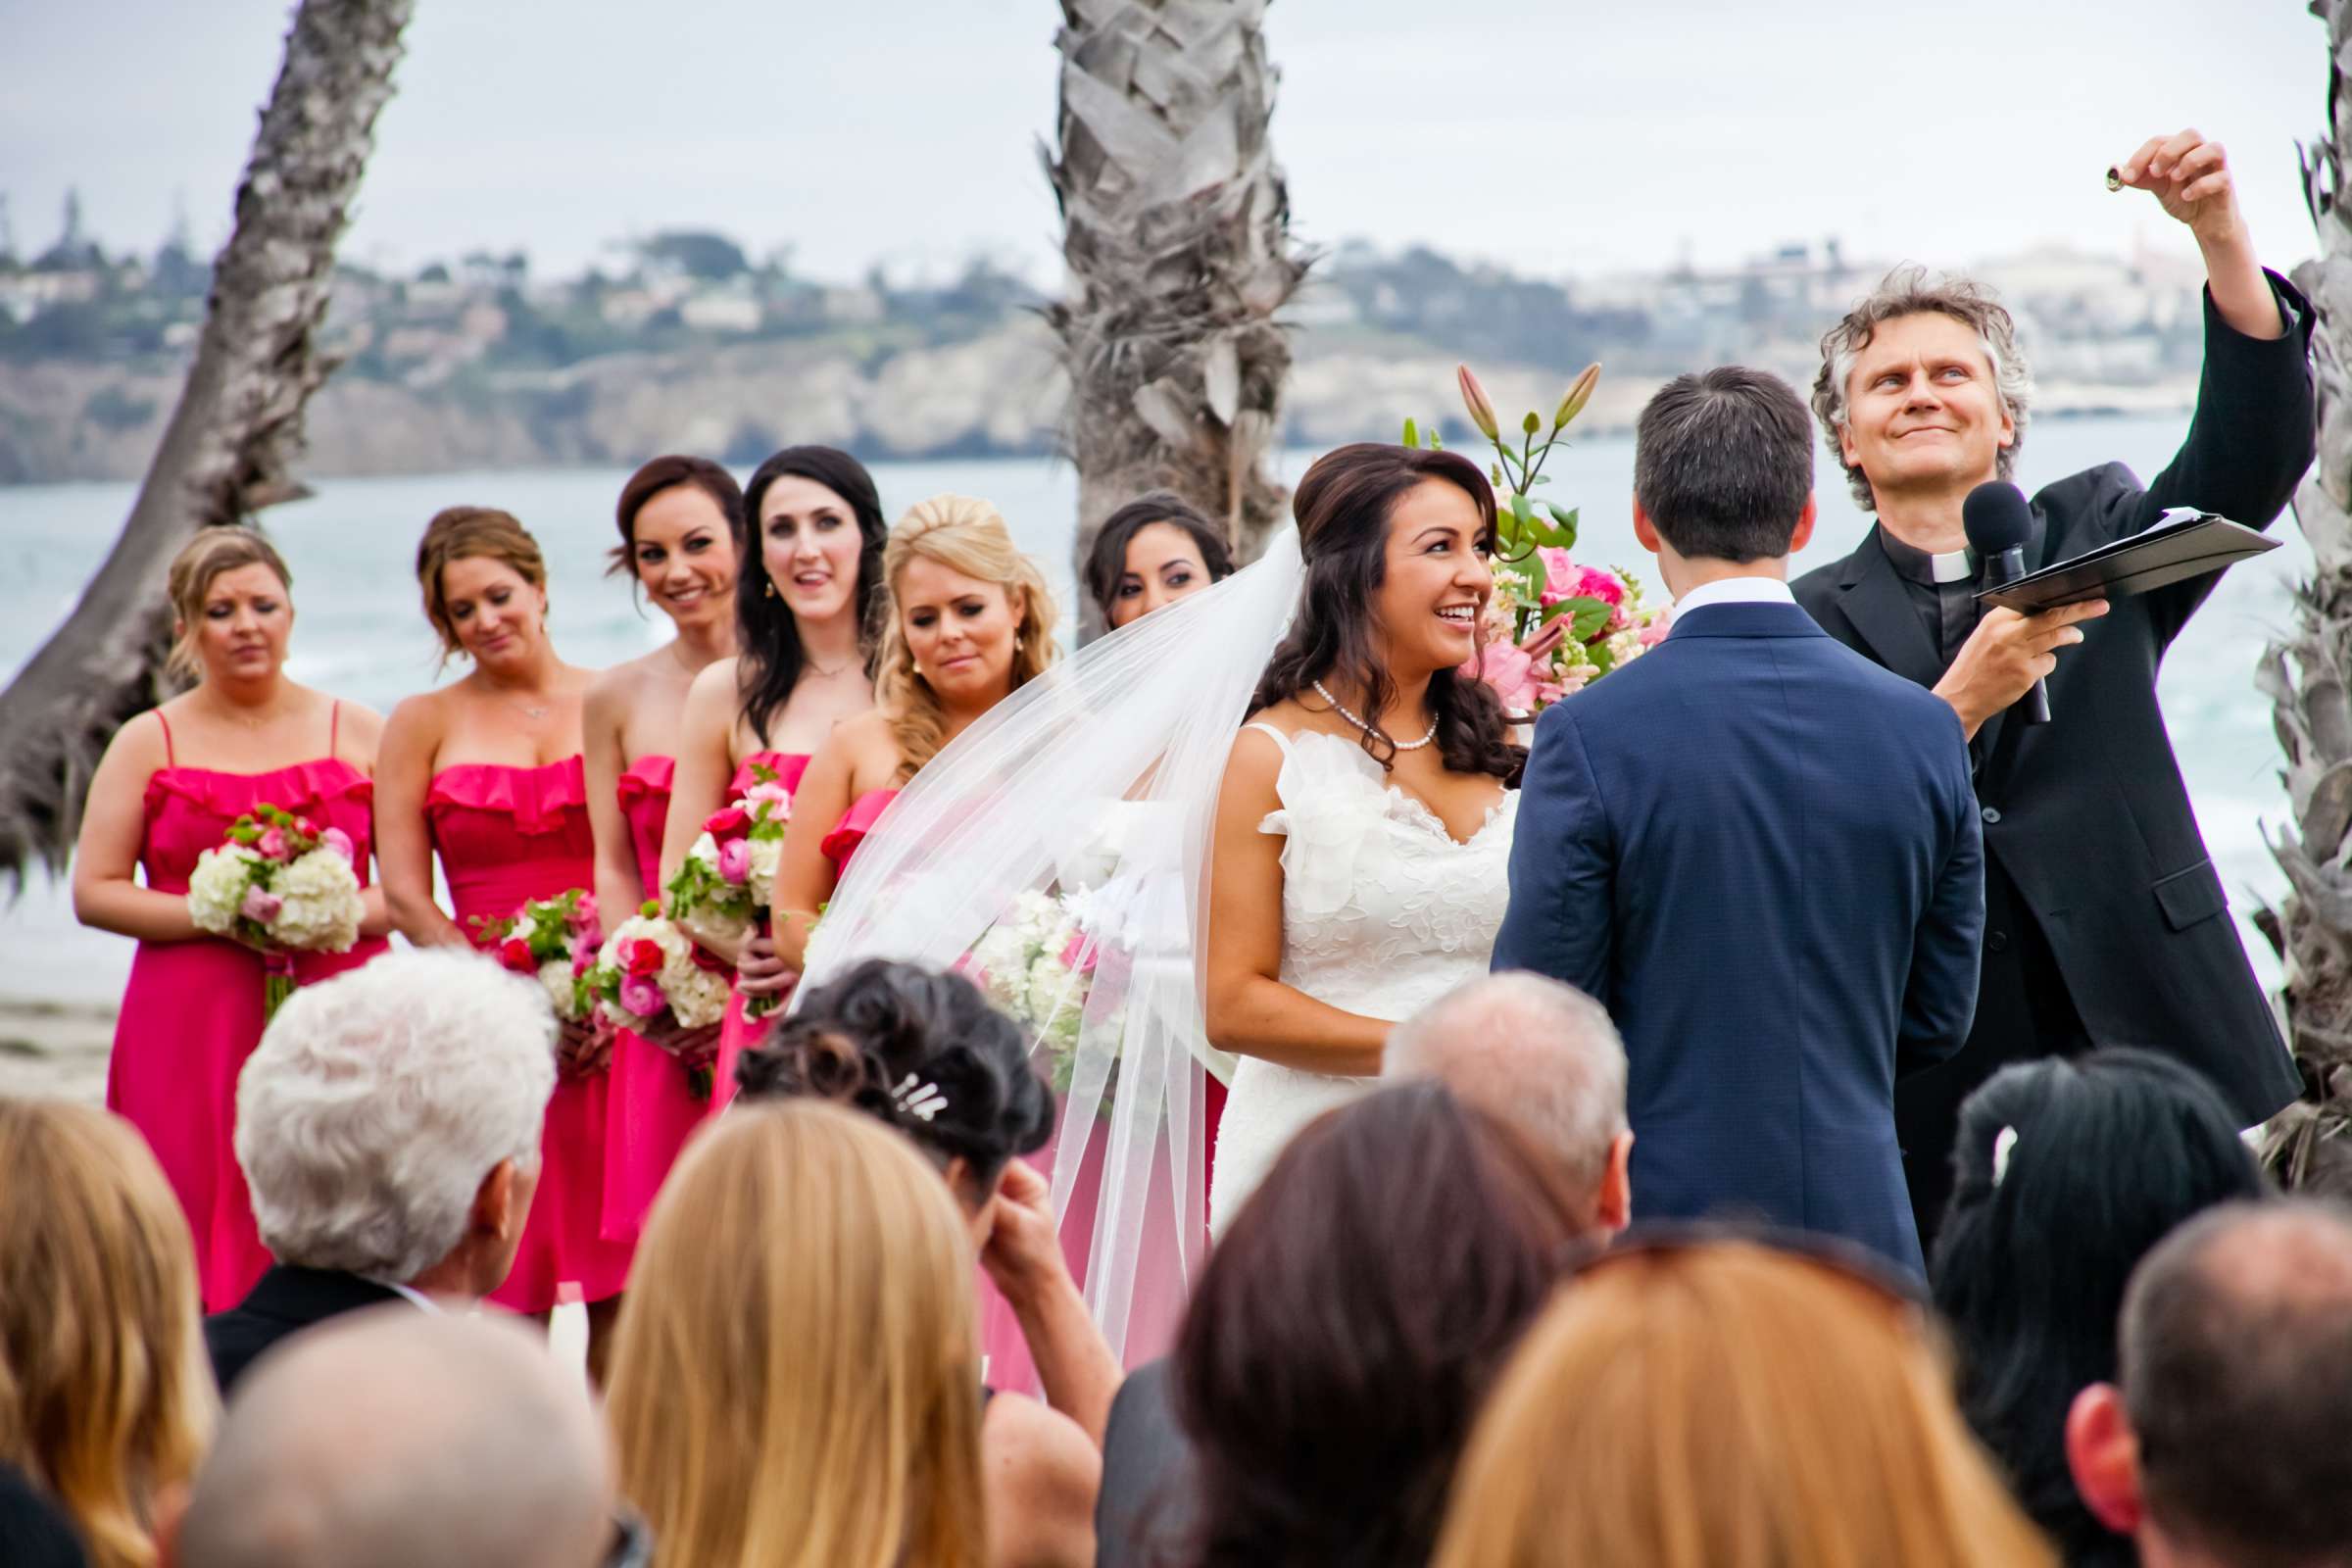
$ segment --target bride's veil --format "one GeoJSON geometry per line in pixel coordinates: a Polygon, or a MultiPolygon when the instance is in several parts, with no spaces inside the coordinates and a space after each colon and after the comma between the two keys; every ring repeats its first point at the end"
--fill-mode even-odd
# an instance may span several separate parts
{"type": "Polygon", "coordinates": [[[1029,1029],[1032,1059],[1063,1093],[1051,1175],[1054,1212],[1096,1322],[1128,1364],[1165,1350],[1206,1245],[1201,1067],[1227,1077],[1233,1063],[1206,1046],[1197,955],[1203,951],[1206,872],[1215,802],[1230,749],[1259,677],[1295,611],[1303,569],[1296,530],[1285,529],[1257,563],[1087,646],[1011,695],[919,771],[858,850],[813,935],[800,991],[805,994],[868,956],[963,969],[1029,1029]]]}

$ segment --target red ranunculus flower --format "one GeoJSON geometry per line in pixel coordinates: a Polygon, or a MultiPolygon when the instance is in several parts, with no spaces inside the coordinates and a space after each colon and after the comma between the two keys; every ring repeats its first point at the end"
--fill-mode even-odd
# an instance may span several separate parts
{"type": "Polygon", "coordinates": [[[690,956],[696,967],[709,972],[728,972],[732,967],[723,960],[697,944],[690,947],[690,956]]]}
{"type": "Polygon", "coordinates": [[[731,838],[748,832],[750,825],[749,813],[738,808],[729,806],[713,813],[705,820],[704,829],[717,839],[731,838]]]}
{"type": "Polygon", "coordinates": [[[532,956],[528,942],[520,937],[508,937],[499,946],[498,958],[504,967],[518,974],[535,975],[538,966],[532,956]]]}
{"type": "Polygon", "coordinates": [[[658,975],[665,960],[665,955],[661,945],[649,939],[640,938],[629,943],[622,954],[626,973],[631,977],[646,978],[658,975]]]}

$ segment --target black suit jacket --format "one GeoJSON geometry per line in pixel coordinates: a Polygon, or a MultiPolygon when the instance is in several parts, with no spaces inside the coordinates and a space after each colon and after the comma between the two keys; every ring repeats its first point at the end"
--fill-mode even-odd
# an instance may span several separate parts
{"type": "MultiPolygon", "coordinates": [[[[1977,783],[1986,853],[2009,877],[2042,930],[2086,1031],[2094,1043],[2142,1045],[2172,1054],[2212,1078],[2244,1125],[2263,1120],[2299,1094],[2299,1080],[2227,911],[2227,895],[2199,833],[2154,694],[2162,655],[2218,582],[2218,573],[2111,603],[2108,615],[2082,623],[2083,643],[2061,653],[2048,684],[2054,722],[2039,727],[1998,714],[1979,734],[1977,783]]],[[[2279,340],[2251,340],[2223,322],[2206,295],[2206,349],[2196,413],[2182,449],[2145,488],[2120,463],[2062,478],[2034,496],[2030,570],[2148,527],[2169,507],[2196,507],[2261,529],[2276,519],[2315,454],[2315,406],[2308,357],[2313,312],[2297,290],[2271,274],[2289,331],[2279,340]]],[[[1943,666],[1874,528],[1850,557],[1808,573],[1793,585],[1798,601],[1833,637],[1911,680],[1933,686],[1943,666]]]]}
{"type": "Polygon", "coordinates": [[[351,1274],[274,1264],[237,1306],[206,1318],[204,1328],[207,1347],[219,1388],[225,1398],[250,1365],[281,1340],[331,1317],[404,1298],[393,1289],[351,1274]]]}
{"type": "Polygon", "coordinates": [[[1191,1448],[1174,1416],[1168,1383],[1170,1363],[1163,1358],[1137,1368],[1128,1375],[1115,1398],[1105,1429],[1102,1474],[1096,1516],[1097,1568],[1150,1568],[1153,1564],[1178,1561],[1198,1519],[1197,1477],[1191,1448]]]}

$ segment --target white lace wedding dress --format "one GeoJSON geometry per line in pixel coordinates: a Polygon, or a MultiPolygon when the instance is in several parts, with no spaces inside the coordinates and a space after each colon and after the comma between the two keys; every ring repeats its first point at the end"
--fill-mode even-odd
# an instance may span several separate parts
{"type": "MultiPolygon", "coordinates": [[[[1249,726],[1273,736],[1285,755],[1276,785],[1281,807],[1262,821],[1260,831],[1285,837],[1281,981],[1335,1007],[1382,1019],[1400,1020],[1462,981],[1487,971],[1508,898],[1507,865],[1520,793],[1508,790],[1468,842],[1456,842],[1429,807],[1389,783],[1379,763],[1351,739],[1311,731],[1292,737],[1261,724],[1249,726]]],[[[1256,1057],[1242,1057],[1233,1077],[1218,1136],[1209,1202],[1211,1235],[1220,1234],[1295,1134],[1320,1113],[1363,1092],[1371,1080],[1297,1071],[1256,1057]]]]}

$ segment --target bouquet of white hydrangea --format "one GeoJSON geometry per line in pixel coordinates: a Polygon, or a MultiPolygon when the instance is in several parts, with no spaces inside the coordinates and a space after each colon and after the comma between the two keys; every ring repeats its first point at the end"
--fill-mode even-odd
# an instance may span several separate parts
{"type": "MultiPolygon", "coordinates": [[[[586,986],[612,1023],[644,1037],[709,1028],[724,1016],[730,990],[727,966],[696,944],[675,922],[662,916],[659,903],[649,902],[609,935],[594,966],[585,975],[586,986]]],[[[684,1060],[696,1095],[707,1099],[710,1092],[710,1070],[708,1060],[684,1060]]]]}
{"type": "Polygon", "coordinates": [[[585,978],[596,960],[602,937],[594,895],[576,888],[553,898],[528,901],[512,915],[499,920],[476,916],[472,922],[476,945],[493,954],[508,970],[537,981],[546,992],[558,1017],[572,1023],[589,1017],[599,1000],[585,978]]]}
{"type": "MultiPolygon", "coordinates": [[[[773,768],[755,762],[753,784],[745,796],[710,815],[666,887],[669,917],[694,942],[737,950],[755,932],[767,930],[774,880],[790,811],[790,796],[773,768]]],[[[782,998],[760,995],[746,1000],[746,1017],[765,1017],[782,998]]]]}
{"type": "Polygon", "coordinates": [[[1057,1094],[1068,1091],[1101,949],[1083,919],[1083,894],[1061,897],[1033,889],[1019,894],[1005,916],[997,921],[956,964],[958,970],[980,987],[994,1004],[1030,1028],[1052,1056],[1049,1078],[1057,1094]]]}
{"type": "Polygon", "coordinates": [[[265,1018],[271,1016],[297,985],[293,955],[299,952],[348,952],[357,942],[365,908],[350,837],[335,827],[318,828],[310,819],[265,804],[231,823],[222,845],[201,852],[185,897],[191,919],[199,930],[236,940],[263,953],[265,964],[265,1018]]]}

